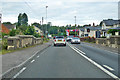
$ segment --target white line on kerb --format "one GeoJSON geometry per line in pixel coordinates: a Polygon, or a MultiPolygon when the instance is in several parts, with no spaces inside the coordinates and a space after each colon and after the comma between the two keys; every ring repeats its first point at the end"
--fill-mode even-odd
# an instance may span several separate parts
{"type": "Polygon", "coordinates": [[[103,65],[103,66],[112,71],[114,71],[114,69],[106,65],[103,65]]]}
{"type": "Polygon", "coordinates": [[[15,76],[14,75],[12,79],[17,78],[17,76],[18,76],[27,68],[26,67],[22,68],[15,76]]]}
{"type": "Polygon", "coordinates": [[[32,63],[36,60],[32,60],[31,63],[32,63]]]}
{"type": "MultiPolygon", "coordinates": [[[[81,53],[79,53],[80,55],[86,59],[93,64],[106,73],[110,76],[116,79],[120,80],[120,78],[115,75],[107,70],[99,64],[94,61],[93,60],[89,58],[85,55],[81,53]]],[[[78,51],[72,47],[73,46],[68,43],[69,46],[78,53],[78,51]]]]}

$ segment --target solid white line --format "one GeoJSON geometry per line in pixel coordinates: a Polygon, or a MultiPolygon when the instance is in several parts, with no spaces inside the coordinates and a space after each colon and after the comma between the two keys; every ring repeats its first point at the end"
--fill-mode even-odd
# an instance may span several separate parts
{"type": "Polygon", "coordinates": [[[18,76],[27,68],[25,67],[23,68],[14,76],[13,76],[12,80],[14,78],[18,78],[16,77],[18,76]]]}
{"type": "Polygon", "coordinates": [[[39,58],[39,56],[36,57],[39,58]]]}
{"type": "MultiPolygon", "coordinates": [[[[104,68],[99,64],[94,61],[81,53],[79,53],[80,55],[86,59],[93,64],[106,73],[110,76],[116,79],[119,79],[119,77],[118,77],[104,68]]],[[[77,53],[78,53],[78,51],[74,49],[77,53]]],[[[72,49],[74,48],[69,45],[72,49]]],[[[69,43],[68,42],[68,44],[69,44],[69,43]]]]}
{"type": "Polygon", "coordinates": [[[68,45],[77,50],[81,53],[83,54],[87,54],[85,53],[79,49],[74,46],[73,46],[70,44],[68,44],[68,45]]]}
{"type": "Polygon", "coordinates": [[[32,63],[36,60],[32,60],[31,63],[32,63]]]}
{"type": "Polygon", "coordinates": [[[106,65],[102,65],[112,71],[114,71],[114,69],[106,65]]]}

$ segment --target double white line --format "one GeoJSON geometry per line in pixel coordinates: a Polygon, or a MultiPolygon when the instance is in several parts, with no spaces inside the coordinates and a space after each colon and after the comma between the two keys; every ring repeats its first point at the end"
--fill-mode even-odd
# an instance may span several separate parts
{"type": "Polygon", "coordinates": [[[113,78],[116,79],[120,80],[120,78],[115,75],[107,70],[99,64],[94,61],[86,56],[85,53],[80,50],[79,50],[75,47],[68,43],[67,43],[70,47],[83,57],[93,64],[106,73],[113,78]]]}

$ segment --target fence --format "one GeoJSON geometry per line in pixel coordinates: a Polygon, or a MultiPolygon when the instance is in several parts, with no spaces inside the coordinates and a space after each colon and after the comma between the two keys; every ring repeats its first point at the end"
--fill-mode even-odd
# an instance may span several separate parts
{"type": "Polygon", "coordinates": [[[40,38],[35,38],[34,36],[30,35],[17,35],[19,36],[9,37],[7,39],[8,47],[7,48],[8,50],[20,48],[31,46],[37,44],[42,44],[43,42],[44,41],[40,38]]]}

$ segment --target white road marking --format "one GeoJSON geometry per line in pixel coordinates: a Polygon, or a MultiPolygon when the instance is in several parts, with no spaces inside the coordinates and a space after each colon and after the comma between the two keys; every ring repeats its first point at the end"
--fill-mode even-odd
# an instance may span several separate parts
{"type": "Polygon", "coordinates": [[[78,53],[87,54],[85,53],[79,49],[74,46],[74,48],[71,44],[67,44],[70,46],[74,49],[79,50],[77,51],[78,53]]]}
{"type": "Polygon", "coordinates": [[[31,63],[32,63],[36,60],[32,60],[31,63]]]}
{"type": "Polygon", "coordinates": [[[106,65],[103,65],[103,66],[112,71],[114,71],[114,69],[106,65]]]}
{"type": "MultiPolygon", "coordinates": [[[[79,53],[80,55],[86,59],[93,64],[106,73],[110,76],[116,79],[120,80],[120,78],[115,75],[107,70],[99,64],[94,61],[93,60],[89,58],[85,55],[81,53],[79,53]]],[[[69,46],[78,53],[78,51],[73,48],[71,44],[71,47],[68,42],[68,44],[69,46]]]]}
{"type": "Polygon", "coordinates": [[[27,68],[26,67],[22,68],[15,76],[14,75],[12,79],[17,78],[17,76],[18,76],[27,68]]]}
{"type": "Polygon", "coordinates": [[[5,72],[1,75],[0,76],[1,77],[13,69],[21,66],[27,62],[29,60],[35,56],[40,50],[36,51],[38,52],[34,52],[36,53],[33,55],[25,61],[22,63],[16,66],[11,68],[5,72]]]}
{"type": "Polygon", "coordinates": [[[39,58],[39,56],[36,57],[39,58]]]}

